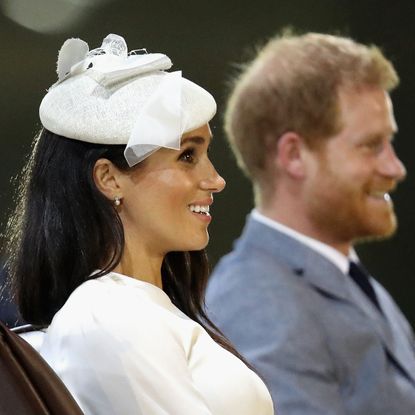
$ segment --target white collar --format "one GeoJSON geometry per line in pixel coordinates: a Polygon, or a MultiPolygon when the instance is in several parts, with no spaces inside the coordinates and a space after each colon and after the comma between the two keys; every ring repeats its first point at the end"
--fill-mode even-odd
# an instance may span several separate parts
{"type": "Polygon", "coordinates": [[[349,261],[357,262],[358,258],[357,254],[353,248],[350,251],[348,257],[327,244],[305,235],[270,218],[265,216],[256,209],[253,209],[250,216],[255,220],[259,222],[291,237],[302,243],[323,256],[340,269],[343,274],[347,274],[349,270],[349,261]]]}

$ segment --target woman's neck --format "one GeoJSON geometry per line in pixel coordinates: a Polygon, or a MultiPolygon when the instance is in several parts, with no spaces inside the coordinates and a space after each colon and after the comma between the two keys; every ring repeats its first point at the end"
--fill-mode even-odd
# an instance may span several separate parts
{"type": "Polygon", "coordinates": [[[150,283],[162,289],[161,267],[164,256],[162,255],[151,255],[143,249],[136,249],[132,250],[128,248],[128,244],[126,243],[122,257],[120,262],[114,270],[115,272],[140,280],[150,283]]]}

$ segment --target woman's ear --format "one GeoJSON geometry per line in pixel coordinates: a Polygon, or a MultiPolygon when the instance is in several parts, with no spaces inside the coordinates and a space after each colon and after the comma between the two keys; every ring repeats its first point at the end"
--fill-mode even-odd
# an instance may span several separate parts
{"type": "Polygon", "coordinates": [[[290,176],[297,179],[303,178],[305,174],[304,153],[306,150],[306,145],[303,138],[295,132],[285,132],[279,139],[277,144],[276,161],[278,170],[283,171],[290,176]]]}
{"type": "Polygon", "coordinates": [[[121,191],[120,180],[121,172],[112,162],[104,158],[102,158],[97,160],[94,166],[93,171],[93,178],[96,186],[107,198],[111,200],[115,200],[115,198],[122,198],[123,196],[121,191]]]}

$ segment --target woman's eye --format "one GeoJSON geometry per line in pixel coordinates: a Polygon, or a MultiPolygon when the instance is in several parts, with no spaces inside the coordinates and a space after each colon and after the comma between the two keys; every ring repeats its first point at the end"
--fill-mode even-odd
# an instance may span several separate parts
{"type": "Polygon", "coordinates": [[[187,149],[189,150],[185,150],[180,156],[180,160],[181,160],[188,163],[193,163],[194,161],[194,150],[192,149],[187,149]]]}

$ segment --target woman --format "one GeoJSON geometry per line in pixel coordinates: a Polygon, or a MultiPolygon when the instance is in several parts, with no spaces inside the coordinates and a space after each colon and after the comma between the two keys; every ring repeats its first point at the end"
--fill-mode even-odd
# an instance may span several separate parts
{"type": "Polygon", "coordinates": [[[62,379],[86,414],[211,414],[272,415],[272,404],[267,390],[261,380],[238,358],[238,354],[209,321],[202,309],[203,295],[207,277],[207,263],[204,249],[208,242],[209,208],[213,201],[212,194],[223,190],[225,183],[212,166],[207,154],[211,137],[208,123],[216,111],[214,99],[205,90],[182,77],[180,72],[166,72],[172,64],[164,54],[128,54],[124,38],[109,34],[100,48],[90,51],[86,43],[78,39],[70,39],[64,43],[58,58],[58,81],[48,92],[40,105],[40,117],[44,128],[34,146],[33,154],[22,176],[27,179],[9,231],[12,238],[10,271],[13,276],[23,319],[36,325],[48,327],[40,352],[62,379]]]}

